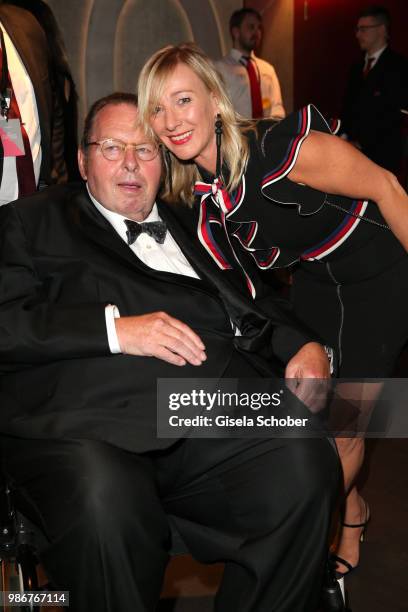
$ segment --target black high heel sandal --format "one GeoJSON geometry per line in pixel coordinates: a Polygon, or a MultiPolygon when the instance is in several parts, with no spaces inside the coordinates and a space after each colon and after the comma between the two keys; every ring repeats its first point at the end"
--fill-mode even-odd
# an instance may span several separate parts
{"type": "MultiPolygon", "coordinates": [[[[359,539],[360,543],[364,542],[366,538],[368,524],[371,518],[370,510],[368,505],[364,500],[365,514],[365,521],[361,523],[357,524],[351,524],[342,522],[342,526],[348,528],[363,528],[359,539]]],[[[343,572],[336,570],[335,574],[337,579],[343,578],[347,575],[356,570],[359,564],[354,566],[349,562],[345,559],[332,553],[331,558],[334,562],[344,565],[347,569],[347,571],[343,572]]]]}

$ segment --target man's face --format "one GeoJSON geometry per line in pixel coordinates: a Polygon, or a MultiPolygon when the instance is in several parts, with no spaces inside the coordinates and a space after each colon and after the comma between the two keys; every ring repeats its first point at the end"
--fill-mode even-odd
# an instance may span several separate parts
{"type": "Polygon", "coordinates": [[[356,31],[356,37],[360,46],[361,50],[367,52],[368,54],[373,53],[385,46],[387,41],[387,33],[384,24],[379,24],[375,17],[369,16],[365,17],[361,17],[358,21],[356,31]]]}
{"type": "MultiPolygon", "coordinates": [[[[87,147],[85,151],[80,150],[78,156],[79,166],[82,178],[88,181],[88,186],[95,199],[107,209],[120,214],[132,220],[142,222],[149,214],[155,201],[161,176],[161,165],[160,154],[149,161],[141,161],[137,156],[133,147],[127,147],[122,158],[116,161],[110,161],[103,156],[101,149],[98,145],[92,145],[87,147]]],[[[124,103],[116,105],[111,104],[99,111],[94,120],[89,142],[101,141],[112,138],[127,144],[135,144],[140,145],[148,142],[143,131],[138,125],[138,110],[132,105],[124,103]]]]}
{"type": "Polygon", "coordinates": [[[262,25],[256,15],[247,14],[242,21],[240,26],[232,29],[232,34],[234,42],[234,47],[244,53],[250,53],[260,44],[262,35],[261,27],[262,25]]]}

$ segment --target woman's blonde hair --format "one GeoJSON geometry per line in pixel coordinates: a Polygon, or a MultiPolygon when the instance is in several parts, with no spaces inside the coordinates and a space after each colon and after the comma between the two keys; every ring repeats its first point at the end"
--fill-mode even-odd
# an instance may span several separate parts
{"type": "MultiPolygon", "coordinates": [[[[161,49],[151,56],[144,66],[139,77],[138,88],[139,111],[143,124],[151,126],[152,118],[160,100],[165,84],[179,63],[185,64],[200,78],[207,90],[213,94],[217,100],[223,128],[222,141],[222,162],[228,167],[229,173],[226,189],[232,190],[236,188],[245,169],[248,158],[248,143],[244,133],[253,127],[253,122],[244,120],[234,110],[231,102],[225,91],[225,86],[221,77],[211,61],[198,46],[193,43],[184,43],[176,46],[170,45],[161,49]]],[[[167,167],[163,190],[160,196],[165,200],[172,203],[183,201],[191,205],[193,201],[193,189],[195,181],[201,179],[194,161],[180,161],[173,154],[166,150],[164,157],[171,160],[171,168],[167,167]]]]}

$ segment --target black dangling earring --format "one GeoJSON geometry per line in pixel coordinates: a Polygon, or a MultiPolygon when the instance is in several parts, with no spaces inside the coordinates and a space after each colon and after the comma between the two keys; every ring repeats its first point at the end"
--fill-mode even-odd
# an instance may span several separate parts
{"type": "Polygon", "coordinates": [[[163,159],[164,159],[165,168],[168,181],[169,191],[171,195],[172,192],[172,164],[171,155],[169,151],[166,147],[163,147],[164,151],[163,159]]]}
{"type": "Polygon", "coordinates": [[[216,145],[216,178],[221,178],[221,139],[223,131],[222,124],[222,119],[220,114],[218,113],[216,117],[215,123],[216,145]]]}

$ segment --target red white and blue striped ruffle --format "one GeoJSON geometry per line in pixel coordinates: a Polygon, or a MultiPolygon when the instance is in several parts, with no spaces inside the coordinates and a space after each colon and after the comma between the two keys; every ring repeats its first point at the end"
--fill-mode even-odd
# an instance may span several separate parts
{"type": "Polygon", "coordinates": [[[259,268],[265,270],[271,268],[280,255],[280,249],[277,247],[273,247],[269,249],[262,249],[254,250],[251,254],[259,268]]]}
{"type": "Polygon", "coordinates": [[[295,164],[302,144],[309,134],[312,127],[312,123],[317,120],[320,124],[320,128],[325,128],[328,134],[335,134],[338,130],[341,123],[337,120],[331,120],[330,125],[315,106],[309,105],[297,111],[297,125],[296,134],[290,140],[285,154],[278,164],[263,177],[261,184],[261,188],[266,187],[283,178],[291,171],[295,164]]]}
{"type": "Polygon", "coordinates": [[[196,181],[194,189],[194,194],[200,196],[207,195],[211,195],[213,200],[226,216],[228,218],[238,210],[244,200],[245,194],[245,176],[243,176],[237,189],[231,194],[226,190],[221,180],[217,178],[211,183],[207,183],[200,181],[196,181]]]}
{"type": "Polygon", "coordinates": [[[251,244],[255,238],[258,228],[258,223],[254,220],[249,222],[243,222],[231,233],[240,243],[244,249],[250,253],[258,267],[265,270],[273,266],[273,265],[279,256],[281,250],[277,247],[273,247],[265,249],[257,249],[251,248],[251,244]]]}
{"type": "Polygon", "coordinates": [[[254,299],[256,295],[256,289],[251,279],[241,263],[232,246],[226,226],[230,214],[234,212],[236,206],[240,204],[243,198],[245,190],[244,185],[234,194],[237,198],[229,194],[222,186],[220,181],[216,179],[213,184],[209,184],[201,182],[197,182],[194,191],[196,195],[201,196],[200,205],[199,219],[197,231],[200,242],[221,270],[233,269],[231,265],[214,239],[210,225],[212,223],[216,223],[223,226],[224,232],[234,258],[241,269],[244,275],[248,289],[254,299]],[[206,201],[210,196],[220,212],[220,218],[208,213],[206,201]]]}
{"type": "Polygon", "coordinates": [[[295,164],[298,156],[301,145],[304,140],[308,135],[310,131],[311,117],[311,108],[310,105],[301,109],[298,113],[298,124],[297,133],[290,141],[285,155],[278,165],[265,175],[261,183],[261,188],[267,187],[288,174],[295,164]]]}
{"type": "Polygon", "coordinates": [[[340,119],[335,118],[331,118],[329,124],[330,130],[333,135],[337,135],[339,131],[341,126],[341,122],[340,119]]]}
{"type": "MultiPolygon", "coordinates": [[[[201,201],[200,206],[199,219],[197,231],[200,242],[221,270],[233,269],[231,265],[214,239],[211,228],[210,223],[216,221],[214,217],[208,215],[207,208],[204,195],[201,201]]],[[[221,224],[221,221],[217,221],[221,224]]]]}
{"type": "Polygon", "coordinates": [[[368,201],[354,200],[342,223],[327,237],[320,243],[310,248],[302,254],[301,259],[304,260],[318,260],[331,253],[344,243],[360,222],[368,205],[368,201]]]}

